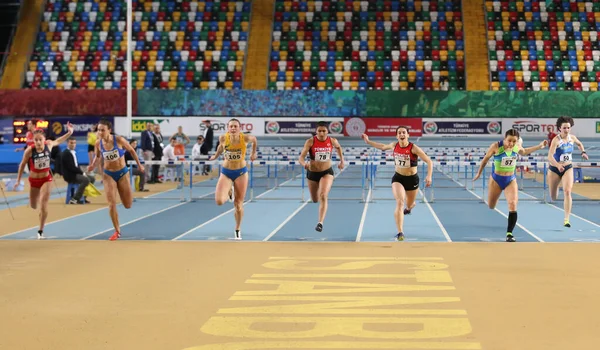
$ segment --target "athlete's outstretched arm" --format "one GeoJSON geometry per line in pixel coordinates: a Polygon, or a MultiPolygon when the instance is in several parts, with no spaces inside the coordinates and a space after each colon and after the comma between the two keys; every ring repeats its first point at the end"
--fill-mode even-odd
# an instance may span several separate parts
{"type": "Polygon", "coordinates": [[[133,148],[127,140],[120,136],[114,136],[118,138],[117,139],[118,144],[122,144],[121,145],[125,150],[129,152],[132,157],[136,162],[139,170],[143,172],[144,172],[144,167],[140,162],[139,158],[136,151],[133,148]]]}
{"type": "Polygon", "coordinates": [[[336,138],[331,138],[333,147],[335,148],[337,153],[340,160],[338,166],[338,167],[340,170],[344,168],[344,161],[343,152],[341,146],[336,138]]]}
{"type": "Polygon", "coordinates": [[[546,140],[544,140],[538,144],[538,145],[526,148],[520,147],[519,152],[518,152],[521,156],[525,156],[530,154],[538,150],[540,150],[546,147],[548,143],[548,141],[546,140]]]}
{"type": "Polygon", "coordinates": [[[476,175],[473,179],[473,181],[477,180],[480,177],[490,158],[497,152],[498,148],[498,145],[495,141],[489,148],[486,154],[481,162],[480,166],[476,175]]]}
{"type": "Polygon", "coordinates": [[[313,144],[314,141],[312,137],[305,142],[305,143],[300,155],[299,159],[299,163],[301,166],[306,168],[307,164],[305,160],[308,153],[313,144]]]}
{"type": "Polygon", "coordinates": [[[379,143],[372,141],[371,142],[366,134],[363,134],[362,137],[365,142],[369,145],[378,149],[383,150],[390,150],[394,149],[395,143],[395,142],[388,144],[379,143]]]}
{"type": "Polygon", "coordinates": [[[99,160],[102,155],[101,154],[99,146],[100,140],[97,140],[95,144],[94,157],[91,163],[90,165],[89,163],[87,170],[89,171],[87,172],[91,172],[95,169],[97,161],[99,160]]]}
{"type": "Polygon", "coordinates": [[[32,154],[32,147],[26,147],[26,149],[23,155],[23,157],[18,169],[17,180],[15,185],[15,189],[19,184],[25,167],[28,161],[32,154]]]}
{"type": "Polygon", "coordinates": [[[219,136],[219,145],[215,153],[212,157],[209,158],[210,161],[217,159],[221,154],[223,151],[224,143],[225,139],[224,135],[220,135],[222,136],[219,136]]]}
{"type": "Polygon", "coordinates": [[[48,147],[50,150],[57,145],[58,145],[66,141],[73,133],[73,127],[69,121],[67,124],[67,133],[66,133],[57,139],[55,140],[51,140],[47,142],[48,147]]]}
{"type": "Polygon", "coordinates": [[[429,156],[419,147],[418,146],[413,144],[412,151],[424,161],[427,163],[427,174],[425,182],[427,187],[431,186],[432,179],[433,163],[429,156]]]}

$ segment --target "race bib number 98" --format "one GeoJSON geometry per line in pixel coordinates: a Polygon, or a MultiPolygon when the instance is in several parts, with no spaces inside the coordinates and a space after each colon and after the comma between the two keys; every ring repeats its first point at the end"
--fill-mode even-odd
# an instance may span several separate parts
{"type": "Polygon", "coordinates": [[[42,157],[34,160],[34,165],[35,169],[42,169],[49,168],[50,166],[50,161],[49,157],[42,157]]]}
{"type": "Polygon", "coordinates": [[[572,160],[572,154],[570,153],[560,154],[560,162],[567,162],[572,160]]]}
{"type": "Polygon", "coordinates": [[[517,161],[516,157],[503,157],[501,161],[501,166],[503,167],[507,167],[516,166],[517,161]]]}
{"type": "Polygon", "coordinates": [[[315,155],[315,160],[318,161],[327,161],[331,159],[331,153],[329,152],[316,152],[315,155]]]}
{"type": "Polygon", "coordinates": [[[226,160],[235,161],[241,160],[242,158],[241,152],[229,152],[225,154],[225,158],[226,160]]]}
{"type": "Polygon", "coordinates": [[[396,155],[394,159],[396,167],[406,168],[409,168],[410,166],[410,157],[406,155],[396,155]]]}

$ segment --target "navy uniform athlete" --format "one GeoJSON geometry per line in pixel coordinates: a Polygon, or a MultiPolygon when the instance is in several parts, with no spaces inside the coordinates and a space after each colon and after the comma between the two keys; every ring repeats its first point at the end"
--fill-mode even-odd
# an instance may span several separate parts
{"type": "Polygon", "coordinates": [[[550,194],[553,201],[557,200],[559,183],[562,183],[564,198],[564,227],[571,227],[570,222],[570,215],[572,208],[572,198],[571,194],[574,181],[574,176],[572,168],[572,164],[574,145],[575,143],[580,150],[584,159],[589,160],[588,156],[582,143],[575,136],[570,134],[571,129],[574,125],[574,118],[566,117],[558,117],[556,124],[559,134],[553,138],[549,148],[548,159],[550,163],[549,170],[547,175],[550,194]]]}

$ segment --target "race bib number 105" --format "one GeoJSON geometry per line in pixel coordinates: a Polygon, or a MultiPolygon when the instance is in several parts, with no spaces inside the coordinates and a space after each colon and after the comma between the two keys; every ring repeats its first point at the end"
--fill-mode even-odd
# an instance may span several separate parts
{"type": "Polygon", "coordinates": [[[234,161],[239,160],[243,159],[242,158],[241,152],[229,152],[225,154],[225,159],[228,160],[234,161]]]}

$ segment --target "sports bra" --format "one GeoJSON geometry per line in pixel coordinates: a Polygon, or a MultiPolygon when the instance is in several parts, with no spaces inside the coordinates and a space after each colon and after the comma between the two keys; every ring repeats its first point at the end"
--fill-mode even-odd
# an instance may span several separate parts
{"type": "Polygon", "coordinates": [[[118,148],[117,141],[117,136],[113,134],[114,145],[113,149],[109,150],[107,150],[103,147],[103,143],[101,139],[100,142],[100,149],[104,160],[107,161],[115,161],[124,156],[124,155],[126,151],[125,149],[118,148]]]}

